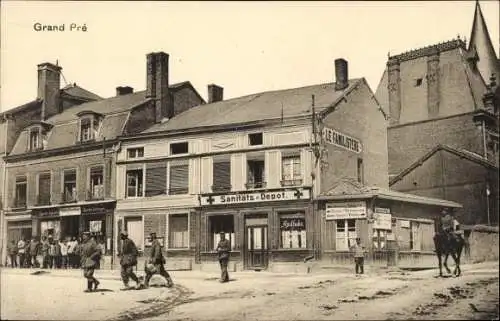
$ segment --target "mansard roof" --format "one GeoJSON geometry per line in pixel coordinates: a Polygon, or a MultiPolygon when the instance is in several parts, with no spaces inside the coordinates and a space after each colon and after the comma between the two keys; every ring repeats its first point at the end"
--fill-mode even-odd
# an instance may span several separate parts
{"type": "MultiPolygon", "coordinates": [[[[146,97],[146,90],[133,93],[87,102],[79,105],[73,106],[47,119],[45,122],[53,126],[47,137],[47,144],[44,150],[49,150],[73,146],[77,140],[77,136],[79,131],[78,124],[78,120],[81,115],[87,113],[99,114],[103,116],[100,136],[95,138],[95,142],[99,142],[111,140],[122,134],[129,118],[130,112],[136,108],[142,107],[152,99],[146,97]]],[[[27,132],[23,130],[20,134],[9,156],[14,155],[20,155],[26,153],[28,140],[27,132]]],[[[178,89],[190,86],[196,92],[189,81],[170,85],[174,99],[174,104],[183,104],[183,99],[175,99],[178,89]]]]}

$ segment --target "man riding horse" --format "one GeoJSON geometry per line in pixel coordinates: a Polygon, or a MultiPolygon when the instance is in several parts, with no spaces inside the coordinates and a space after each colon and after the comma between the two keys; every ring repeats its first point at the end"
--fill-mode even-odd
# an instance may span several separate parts
{"type": "Polygon", "coordinates": [[[455,262],[455,268],[453,273],[457,276],[461,275],[460,264],[460,259],[463,247],[465,243],[459,223],[455,218],[453,213],[450,213],[447,209],[443,209],[441,218],[436,222],[437,226],[437,232],[434,237],[435,250],[438,257],[439,269],[439,275],[442,276],[442,266],[444,266],[448,273],[451,273],[447,265],[448,256],[451,255],[455,262]],[[446,256],[442,262],[442,255],[446,256]]]}

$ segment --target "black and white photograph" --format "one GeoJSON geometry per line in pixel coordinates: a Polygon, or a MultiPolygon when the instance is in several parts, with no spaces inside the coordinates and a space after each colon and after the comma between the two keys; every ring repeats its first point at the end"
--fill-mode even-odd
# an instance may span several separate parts
{"type": "Polygon", "coordinates": [[[499,192],[500,2],[492,0],[422,1],[9,1],[0,3],[0,320],[194,320],[499,320],[499,192]]]}

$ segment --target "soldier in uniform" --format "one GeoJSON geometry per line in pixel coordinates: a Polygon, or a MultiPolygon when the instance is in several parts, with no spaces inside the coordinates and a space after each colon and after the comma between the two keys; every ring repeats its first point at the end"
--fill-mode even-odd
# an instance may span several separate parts
{"type": "Polygon", "coordinates": [[[152,242],[151,248],[151,252],[150,257],[146,265],[146,269],[145,270],[146,274],[144,286],[149,287],[149,282],[151,278],[154,274],[158,273],[166,279],[167,283],[167,287],[173,287],[173,282],[168,272],[165,270],[164,265],[166,262],[165,258],[162,252],[162,247],[160,243],[156,237],[156,233],[151,233],[150,238],[152,242]]]}
{"type": "Polygon", "coordinates": [[[128,238],[128,234],[126,230],[121,233],[121,241],[122,239],[121,249],[119,253],[121,269],[121,277],[123,282],[125,286],[122,290],[128,290],[132,288],[129,285],[129,279],[132,279],[136,284],[136,289],[140,289],[141,287],[140,281],[133,271],[133,267],[137,265],[137,260],[138,252],[137,248],[135,244],[132,240],[128,238]]]}
{"type": "Polygon", "coordinates": [[[217,247],[218,257],[221,269],[221,277],[220,281],[221,283],[228,282],[229,280],[228,270],[227,270],[229,259],[229,255],[231,248],[230,241],[225,238],[225,234],[224,232],[220,232],[220,240],[217,247]]]}
{"type": "Polygon", "coordinates": [[[87,280],[87,289],[83,292],[92,292],[92,290],[96,290],[100,282],[93,276],[96,264],[96,261],[99,255],[99,251],[96,242],[90,238],[90,232],[84,232],[82,237],[81,252],[81,265],[84,272],[84,276],[87,280]],[[93,284],[94,288],[91,288],[93,284]]]}

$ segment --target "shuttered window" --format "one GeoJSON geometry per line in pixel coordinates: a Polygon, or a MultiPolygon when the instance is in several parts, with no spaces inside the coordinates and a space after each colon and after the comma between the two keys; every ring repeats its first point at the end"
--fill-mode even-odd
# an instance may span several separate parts
{"type": "Polygon", "coordinates": [[[169,195],[187,194],[189,189],[189,165],[184,162],[173,162],[170,164],[169,187],[169,195]]]}
{"type": "Polygon", "coordinates": [[[38,188],[38,205],[49,205],[50,203],[51,187],[51,174],[49,173],[40,173],[39,175],[38,188]]]}
{"type": "Polygon", "coordinates": [[[146,164],[146,187],[145,194],[146,192],[146,197],[166,194],[167,170],[166,162],[159,162],[155,163],[150,163],[146,164]]]}
{"type": "Polygon", "coordinates": [[[189,243],[189,233],[188,214],[177,214],[169,216],[169,248],[188,248],[189,246],[188,241],[189,243]]]}
{"type": "Polygon", "coordinates": [[[213,192],[222,191],[231,191],[231,165],[229,161],[214,161],[213,168],[213,183],[212,190],[213,192]]]}

